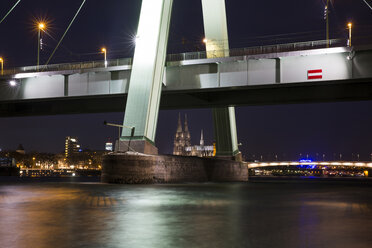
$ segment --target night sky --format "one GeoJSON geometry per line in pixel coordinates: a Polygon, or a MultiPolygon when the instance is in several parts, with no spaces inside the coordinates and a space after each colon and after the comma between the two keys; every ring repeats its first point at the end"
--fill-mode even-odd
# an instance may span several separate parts
{"type": "MultiPolygon", "coordinates": [[[[307,154],[312,158],[325,153],[327,159],[338,158],[341,153],[345,159],[354,159],[359,152],[362,160],[370,160],[372,151],[372,102],[359,102],[266,106],[242,107],[236,108],[239,142],[242,143],[241,149],[246,158],[263,156],[264,160],[274,160],[274,153],[281,159],[294,159],[307,154]]],[[[270,44],[325,39],[324,0],[270,0],[264,1],[226,0],[230,44],[231,48],[246,47],[261,44],[270,44]]],[[[134,51],[133,38],[136,32],[141,2],[137,0],[88,0],[66,37],[51,63],[60,63],[70,61],[86,61],[103,59],[99,51],[102,46],[106,46],[108,50],[108,58],[132,57],[134,51]]],[[[117,136],[117,130],[103,125],[104,120],[117,123],[122,123],[124,113],[79,114],[77,115],[10,118],[0,118],[0,148],[14,150],[21,142],[27,151],[62,152],[65,136],[77,136],[83,148],[102,150],[108,138],[114,140],[117,136]]],[[[80,5],[82,1],[72,0],[57,1],[37,0],[23,0],[0,26],[0,56],[4,57],[7,67],[30,65],[36,65],[37,43],[37,33],[34,26],[35,20],[46,20],[48,34],[43,34],[43,49],[41,53],[41,63],[45,62],[80,5]]],[[[202,10],[200,0],[175,0],[171,26],[168,53],[174,53],[201,50],[205,49],[202,44],[203,32],[202,10]]],[[[161,153],[171,153],[173,148],[173,139],[177,123],[178,112],[188,115],[193,144],[198,144],[200,136],[200,129],[204,129],[206,144],[213,142],[212,114],[210,109],[197,110],[182,110],[160,111],[156,143],[161,153]]],[[[335,0],[330,15],[331,38],[347,38],[346,22],[353,21],[355,37],[372,33],[372,12],[362,0],[335,0]]],[[[17,0],[1,0],[0,5],[0,19],[1,19],[17,0]]]]}

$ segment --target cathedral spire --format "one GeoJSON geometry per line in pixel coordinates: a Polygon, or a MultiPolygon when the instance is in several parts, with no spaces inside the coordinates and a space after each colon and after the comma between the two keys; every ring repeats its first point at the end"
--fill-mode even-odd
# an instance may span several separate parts
{"type": "Polygon", "coordinates": [[[179,112],[179,116],[178,121],[177,133],[181,133],[184,131],[182,131],[181,116],[179,112]]]}
{"type": "Polygon", "coordinates": [[[185,142],[186,147],[190,147],[191,145],[191,137],[188,126],[187,114],[185,114],[184,128],[184,132],[185,142]]]}
{"type": "Polygon", "coordinates": [[[204,139],[203,134],[203,130],[202,128],[201,133],[200,146],[204,146],[204,139]]]}
{"type": "Polygon", "coordinates": [[[185,132],[189,132],[188,123],[187,118],[187,114],[185,114],[184,128],[185,132]]]}

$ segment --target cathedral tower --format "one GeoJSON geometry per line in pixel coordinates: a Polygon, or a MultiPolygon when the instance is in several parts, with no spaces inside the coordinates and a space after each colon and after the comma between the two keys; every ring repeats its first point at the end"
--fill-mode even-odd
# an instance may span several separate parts
{"type": "Polygon", "coordinates": [[[184,155],[185,149],[185,140],[184,133],[182,128],[181,117],[180,113],[179,112],[178,124],[176,133],[174,139],[174,146],[173,155],[184,155]]]}
{"type": "Polygon", "coordinates": [[[202,147],[204,147],[204,143],[203,132],[203,128],[201,131],[200,145],[202,147]]]}
{"type": "Polygon", "coordinates": [[[191,145],[191,137],[188,126],[187,116],[185,113],[184,129],[185,145],[186,147],[190,147],[191,145]]]}

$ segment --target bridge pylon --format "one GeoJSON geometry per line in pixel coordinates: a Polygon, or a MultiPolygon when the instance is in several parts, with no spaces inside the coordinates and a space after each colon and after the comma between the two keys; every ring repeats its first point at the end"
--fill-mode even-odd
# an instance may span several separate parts
{"type": "MultiPolygon", "coordinates": [[[[169,30],[173,0],[143,0],[142,4],[134,57],[129,88],[124,120],[124,126],[129,127],[134,127],[134,135],[130,129],[124,128],[119,143],[124,142],[125,144],[117,146],[122,150],[126,150],[131,139],[131,145],[134,151],[149,154],[157,154],[157,149],[154,144],[157,124],[164,70],[169,30]]],[[[225,0],[202,0],[204,23],[206,38],[206,45],[208,58],[229,56],[229,51],[227,25],[225,0]]],[[[239,152],[237,142],[237,137],[235,115],[235,110],[232,106],[213,110],[215,130],[216,148],[216,155],[226,157],[235,157],[239,152]]]]}
{"type": "MultiPolygon", "coordinates": [[[[202,0],[203,15],[207,58],[222,57],[229,57],[229,44],[226,11],[225,0],[202,0]]],[[[216,146],[216,156],[221,157],[233,158],[234,159],[241,160],[241,153],[239,152],[238,145],[235,112],[235,107],[229,106],[230,107],[217,108],[213,109],[213,115],[216,146]]]]}
{"type": "MultiPolygon", "coordinates": [[[[131,140],[131,146],[135,151],[148,154],[157,154],[157,149],[154,144],[157,124],[163,78],[167,47],[169,29],[173,0],[143,0],[141,9],[140,18],[136,40],[136,45],[133,62],[127,102],[125,111],[124,122],[124,126],[135,127],[134,137],[131,137],[131,130],[126,128],[123,129],[120,141],[127,144],[131,140]]],[[[126,144],[118,146],[123,150],[128,149],[126,144]]]]}

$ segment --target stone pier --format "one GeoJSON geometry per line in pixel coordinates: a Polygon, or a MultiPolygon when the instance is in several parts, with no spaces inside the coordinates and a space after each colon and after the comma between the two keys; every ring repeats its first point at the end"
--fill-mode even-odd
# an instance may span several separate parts
{"type": "Polygon", "coordinates": [[[168,155],[149,155],[138,153],[129,152],[127,153],[115,153],[104,156],[101,178],[101,181],[105,183],[132,184],[172,183],[203,182],[243,182],[248,181],[248,164],[241,162],[212,158],[187,157],[168,155]]]}

